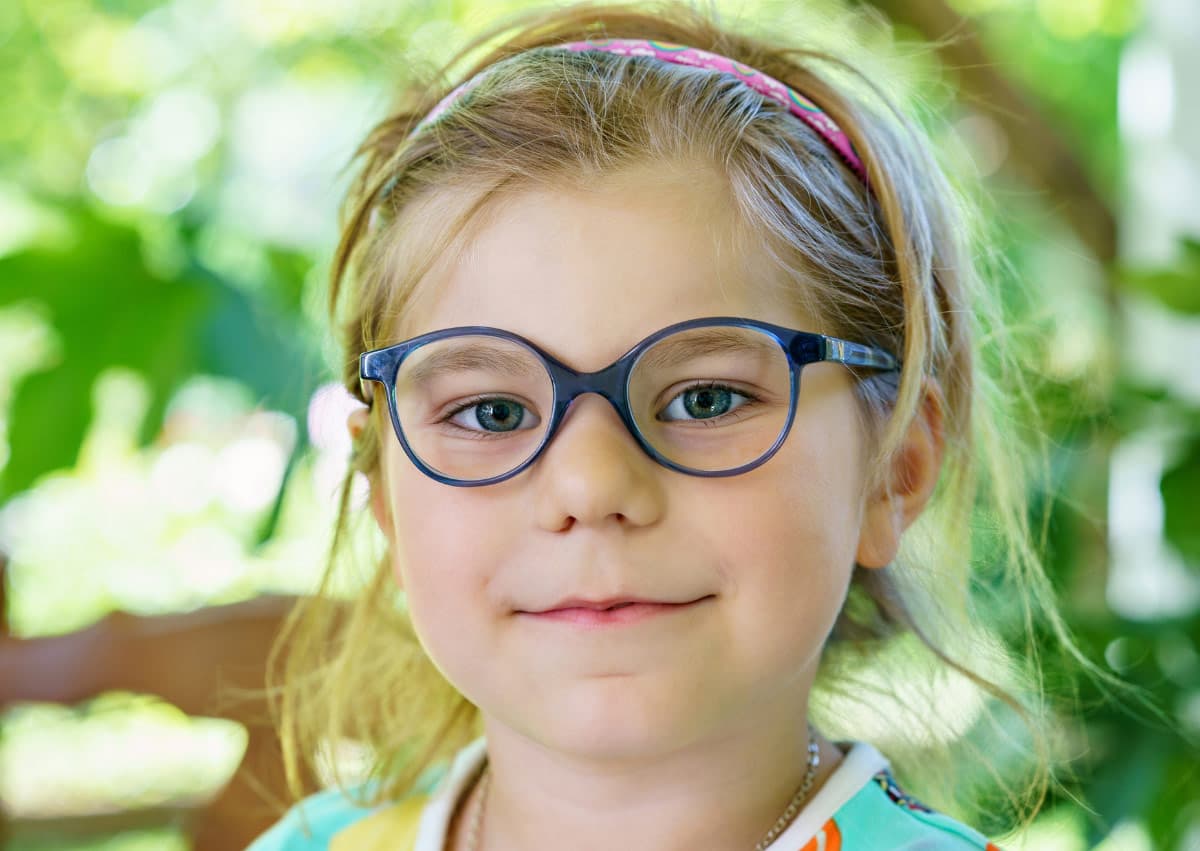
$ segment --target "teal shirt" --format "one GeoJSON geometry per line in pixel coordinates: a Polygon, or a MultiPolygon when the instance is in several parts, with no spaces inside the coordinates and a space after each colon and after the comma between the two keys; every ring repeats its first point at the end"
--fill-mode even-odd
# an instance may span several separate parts
{"type": "Polygon", "coordinates": [[[352,824],[361,820],[371,813],[371,809],[355,806],[348,801],[340,790],[331,789],[309,796],[288,811],[285,816],[251,844],[248,851],[314,851],[328,849],[334,835],[352,824]]]}
{"type": "MultiPolygon", "coordinates": [[[[944,814],[931,810],[903,792],[895,782],[885,759],[870,745],[855,742],[852,749],[787,829],[772,844],[767,851],[1000,851],[979,832],[944,814]]],[[[440,777],[431,796],[417,794],[404,804],[372,808],[357,804],[336,789],[309,796],[251,845],[248,851],[402,851],[442,851],[447,823],[454,804],[473,779],[484,749],[481,738],[458,754],[446,777],[440,777]]],[[[357,787],[348,793],[357,801],[365,787],[357,787]]]]}

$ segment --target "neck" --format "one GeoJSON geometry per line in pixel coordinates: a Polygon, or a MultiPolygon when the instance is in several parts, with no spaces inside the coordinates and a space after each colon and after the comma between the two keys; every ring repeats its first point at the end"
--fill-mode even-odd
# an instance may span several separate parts
{"type": "MultiPolygon", "coordinates": [[[[570,847],[588,851],[617,847],[627,851],[679,851],[701,847],[715,851],[751,851],[778,819],[803,781],[809,759],[807,725],[793,715],[789,722],[770,729],[766,725],[720,739],[710,739],[670,752],[654,753],[644,760],[601,761],[549,750],[498,725],[487,724],[490,781],[477,851],[545,851],[563,848],[563,837],[571,837],[570,847]]],[[[466,825],[480,803],[477,783],[455,814],[447,849],[465,850],[466,825]]],[[[818,733],[820,767],[804,802],[810,800],[840,763],[843,753],[818,733]]]]}

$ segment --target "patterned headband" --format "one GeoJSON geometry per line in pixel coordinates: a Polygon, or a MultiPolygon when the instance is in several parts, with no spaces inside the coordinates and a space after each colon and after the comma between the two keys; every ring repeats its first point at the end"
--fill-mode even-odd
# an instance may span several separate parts
{"type": "MultiPolygon", "coordinates": [[[[730,74],[759,93],[788,107],[790,111],[818,133],[863,182],[867,182],[866,171],[852,143],[840,128],[820,107],[790,87],[768,75],[726,57],[699,49],[667,42],[641,39],[598,39],[554,45],[551,49],[565,49],[573,52],[596,51],[633,56],[651,56],[671,63],[711,69],[730,74]]],[[[443,98],[414,129],[415,133],[438,118],[455,101],[478,84],[487,73],[483,72],[460,85],[443,98]]]]}
{"type": "MultiPolygon", "coordinates": [[[[813,102],[792,88],[770,76],[726,57],[699,49],[668,42],[640,39],[596,39],[549,46],[549,49],[565,49],[573,52],[596,51],[633,56],[651,56],[666,62],[711,69],[729,74],[761,94],[787,107],[789,111],[818,133],[847,166],[869,187],[866,170],[852,143],[832,118],[813,102]]],[[[413,129],[410,138],[435,121],[455,102],[479,84],[496,65],[492,65],[458,86],[445,96],[413,129]]],[[[381,200],[387,197],[397,177],[386,183],[379,196],[381,200]]]]}

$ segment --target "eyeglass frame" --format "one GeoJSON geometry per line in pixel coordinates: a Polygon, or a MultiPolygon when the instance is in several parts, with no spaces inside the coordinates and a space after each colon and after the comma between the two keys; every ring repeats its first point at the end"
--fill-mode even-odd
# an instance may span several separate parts
{"type": "Polygon", "coordinates": [[[705,477],[726,477],[745,473],[762,465],[779,450],[791,429],[797,405],[801,369],[810,363],[829,362],[890,372],[901,371],[901,361],[884,349],[809,331],[798,330],[763,321],[737,317],[718,316],[693,319],[669,325],[644,338],[607,367],[591,373],[576,371],[517,333],[489,326],[461,326],[433,331],[393,344],[359,354],[360,388],[369,409],[375,399],[366,382],[379,382],[385,390],[393,429],[406,455],[419,470],[436,481],[453,486],[470,487],[496,484],[515,476],[534,464],[553,440],[572,402],[583,393],[596,393],[608,400],[643,451],[664,467],[684,474],[705,477]],[[729,470],[707,471],[684,467],[663,456],[641,433],[631,412],[628,396],[629,379],[642,354],[660,340],[682,331],[711,326],[730,326],[760,330],[775,339],[788,358],[791,394],[787,419],[774,444],[756,460],[729,470]],[[398,418],[395,381],[404,358],[423,345],[456,336],[492,336],[525,346],[540,358],[552,382],[553,412],[542,441],[527,459],[508,472],[482,480],[459,479],[441,474],[427,465],[410,447],[398,418]]]}

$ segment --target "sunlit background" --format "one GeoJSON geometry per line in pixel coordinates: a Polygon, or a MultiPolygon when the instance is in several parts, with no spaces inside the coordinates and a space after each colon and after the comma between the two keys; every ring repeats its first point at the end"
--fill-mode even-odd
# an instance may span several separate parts
{"type": "MultiPolygon", "coordinates": [[[[385,111],[399,52],[434,65],[483,23],[524,3],[364,0],[6,0],[0,7],[0,559],[5,560],[5,632],[0,638],[0,840],[11,849],[222,849],[218,810],[253,735],[253,719],[206,703],[216,634],[241,635],[261,655],[283,599],[312,587],[328,547],[336,487],[349,450],[344,424],[351,402],[332,380],[335,353],[322,320],[324,279],[336,235],[335,216],[353,146],[385,111]],[[151,659],[153,647],[181,649],[175,665],[151,659]]],[[[1104,705],[1085,717],[1076,789],[1093,811],[1065,796],[1009,847],[1046,851],[1200,849],[1200,366],[1200,3],[1195,0],[908,0],[782,3],[714,2],[724,13],[800,26],[799,4],[832,13],[830,34],[854,25],[840,11],[874,5],[895,24],[869,35],[895,42],[910,93],[944,122],[936,138],[948,162],[985,180],[996,279],[1037,350],[1032,362],[1053,443],[1055,507],[1046,550],[1071,623],[1091,656],[1151,692],[1178,729],[1155,728],[1104,705]],[[933,52],[919,43],[954,32],[959,43],[933,52]]]]}

